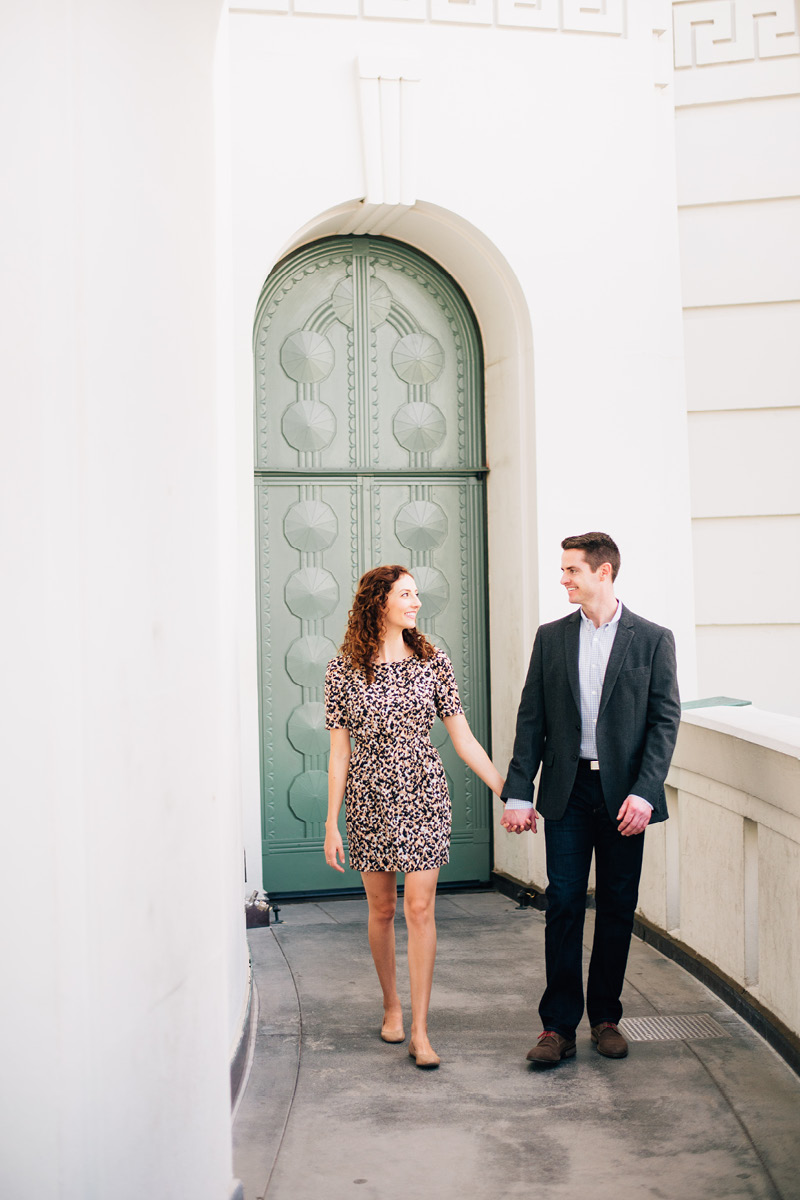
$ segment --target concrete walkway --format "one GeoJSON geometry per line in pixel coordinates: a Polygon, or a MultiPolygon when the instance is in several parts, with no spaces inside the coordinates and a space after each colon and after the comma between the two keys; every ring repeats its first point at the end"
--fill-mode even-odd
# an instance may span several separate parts
{"type": "MultiPolygon", "coordinates": [[[[800,1080],[743,1020],[682,969],[634,937],[623,1001],[630,1029],[649,1039],[633,1042],[627,1060],[604,1060],[593,1050],[585,1023],[578,1032],[578,1057],[549,1070],[531,1067],[524,1058],[540,1030],[536,1009],[543,982],[544,915],[491,892],[439,896],[437,903],[439,942],[430,1032],[443,1066],[427,1073],[415,1067],[404,1046],[385,1045],[378,1036],[382,1009],[366,938],[366,901],[358,899],[283,906],[281,925],[250,932],[259,1011],[249,1079],[234,1122],[234,1167],[249,1200],[488,1200],[533,1196],[537,1200],[622,1200],[650,1197],[683,1200],[798,1200],[800,1196],[800,1080]],[[714,1022],[692,1032],[671,1019],[706,1014],[714,1022]]],[[[401,993],[407,1000],[404,922],[397,916],[401,993]]],[[[592,912],[587,913],[587,941],[591,936],[592,912]]]]}

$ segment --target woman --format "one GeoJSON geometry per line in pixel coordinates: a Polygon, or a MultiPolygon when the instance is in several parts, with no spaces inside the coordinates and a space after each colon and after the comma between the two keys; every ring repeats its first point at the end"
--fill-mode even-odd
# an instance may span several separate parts
{"type": "Polygon", "coordinates": [[[437,714],[441,717],[460,757],[498,795],[504,781],[468,728],[449,659],[415,628],[421,604],[411,572],[403,566],[381,566],[366,573],[359,582],[340,655],[329,663],[325,682],[326,726],[331,732],[328,811],[324,849],[328,865],[343,872],[344,852],[337,821],[344,796],[351,868],[361,872],[369,907],[369,943],[383,994],[384,1011],[381,1036],[386,1042],[404,1042],[403,1016],[396,985],[394,920],[397,896],[396,871],[405,872],[404,911],[407,926],[412,1018],[409,1052],[418,1067],[431,1068],[440,1064],[428,1038],[427,1020],[436,948],[434,905],[439,868],[448,861],[451,811],[442,762],[428,735],[437,714]]]}

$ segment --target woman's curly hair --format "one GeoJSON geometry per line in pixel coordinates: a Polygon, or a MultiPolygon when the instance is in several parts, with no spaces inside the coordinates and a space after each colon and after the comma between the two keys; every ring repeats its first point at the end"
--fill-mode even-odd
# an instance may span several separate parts
{"type": "MultiPolygon", "coordinates": [[[[365,573],[360,580],[348,618],[348,623],[341,651],[357,669],[364,673],[368,685],[374,680],[374,664],[383,635],[383,614],[388,594],[396,581],[404,575],[414,576],[409,568],[398,565],[386,565],[377,567],[365,573]]],[[[403,639],[417,657],[427,662],[435,653],[435,648],[417,628],[403,630],[403,639]]]]}

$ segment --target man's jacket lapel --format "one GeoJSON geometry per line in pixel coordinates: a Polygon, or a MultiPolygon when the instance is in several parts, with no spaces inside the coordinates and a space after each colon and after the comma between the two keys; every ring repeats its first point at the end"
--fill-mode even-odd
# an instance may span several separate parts
{"type": "Polygon", "coordinates": [[[579,676],[579,646],[581,613],[577,611],[566,620],[564,627],[564,647],[567,676],[577,710],[581,712],[579,676]]]}
{"type": "Polygon", "coordinates": [[[628,617],[627,610],[623,609],[619,625],[609,659],[605,675],[598,714],[598,719],[602,714],[608,702],[635,632],[632,621],[628,617]]]}

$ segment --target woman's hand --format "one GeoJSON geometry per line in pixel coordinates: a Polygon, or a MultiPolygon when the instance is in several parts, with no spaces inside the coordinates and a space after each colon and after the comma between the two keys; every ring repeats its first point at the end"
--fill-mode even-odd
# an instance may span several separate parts
{"type": "Polygon", "coordinates": [[[517,834],[530,830],[535,834],[537,830],[538,813],[533,806],[525,809],[514,809],[504,808],[501,820],[502,827],[508,831],[517,834]]]}
{"type": "Polygon", "coordinates": [[[344,852],[342,838],[337,825],[330,826],[326,821],[326,832],[324,844],[324,851],[326,862],[329,866],[344,874],[344,852]]]}

